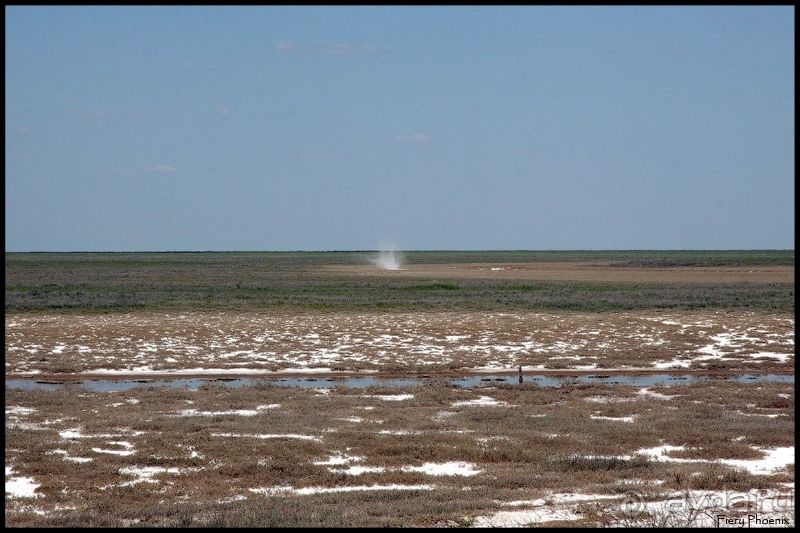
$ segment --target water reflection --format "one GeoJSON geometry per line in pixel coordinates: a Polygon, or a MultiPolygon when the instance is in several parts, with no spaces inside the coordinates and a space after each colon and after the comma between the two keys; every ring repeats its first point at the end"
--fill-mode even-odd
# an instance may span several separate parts
{"type": "MultiPolygon", "coordinates": [[[[460,387],[475,387],[496,384],[519,384],[519,376],[501,376],[478,375],[453,378],[388,378],[366,377],[330,378],[249,378],[215,379],[210,378],[123,380],[91,380],[61,383],[36,381],[27,379],[5,380],[6,388],[32,390],[56,390],[66,386],[80,386],[93,391],[104,392],[125,391],[140,387],[161,387],[184,388],[195,390],[207,383],[213,383],[231,387],[239,387],[265,383],[289,387],[316,388],[344,387],[351,388],[364,388],[372,386],[404,387],[419,386],[434,380],[443,380],[460,387]]],[[[605,376],[587,375],[564,377],[537,375],[523,376],[522,383],[533,383],[545,387],[556,387],[578,383],[597,383],[613,385],[626,385],[644,387],[659,385],[678,385],[723,379],[734,382],[745,383],[771,382],[794,383],[794,375],[772,374],[757,375],[745,374],[719,376],[663,373],[665,374],[605,376]]]]}

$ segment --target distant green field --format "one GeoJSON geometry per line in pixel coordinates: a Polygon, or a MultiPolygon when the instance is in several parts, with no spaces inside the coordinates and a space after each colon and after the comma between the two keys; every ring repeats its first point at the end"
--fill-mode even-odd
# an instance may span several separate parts
{"type": "MultiPolygon", "coordinates": [[[[522,283],[518,280],[400,278],[389,276],[350,276],[319,270],[322,265],[365,264],[371,251],[334,251],[318,252],[5,253],[5,308],[7,313],[51,310],[94,312],[125,311],[141,309],[253,310],[271,308],[330,310],[555,310],[598,311],[663,308],[693,309],[718,308],[794,311],[794,284],[658,284],[559,282],[522,283]]],[[[407,264],[531,262],[553,261],[610,263],[622,269],[629,267],[794,265],[794,250],[652,251],[414,251],[402,252],[407,264]]]]}

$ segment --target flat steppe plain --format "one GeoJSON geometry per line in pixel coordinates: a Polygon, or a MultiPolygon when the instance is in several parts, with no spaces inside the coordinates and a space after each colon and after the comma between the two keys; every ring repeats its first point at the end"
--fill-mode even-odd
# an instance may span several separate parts
{"type": "MultiPolygon", "coordinates": [[[[465,279],[542,281],[564,281],[636,283],[794,283],[794,267],[786,265],[780,266],[759,265],[741,266],[678,266],[652,267],[622,266],[618,263],[609,261],[573,262],[538,261],[534,262],[453,263],[445,264],[413,264],[403,265],[396,270],[388,270],[383,273],[400,277],[417,277],[465,279]]],[[[352,275],[374,275],[376,266],[372,265],[337,265],[326,267],[330,271],[352,275]]]]}
{"type": "Polygon", "coordinates": [[[372,263],[374,253],[312,254],[6,254],[5,377],[66,383],[55,390],[6,388],[6,526],[100,526],[139,525],[194,526],[625,525],[718,525],[718,516],[760,515],[763,519],[794,520],[794,382],[756,380],[745,385],[724,379],[725,374],[794,375],[794,267],[793,252],[406,253],[399,270],[384,270],[372,263]],[[641,387],[570,382],[557,387],[493,384],[467,388],[453,385],[445,376],[517,371],[540,373],[693,372],[715,377],[692,383],[641,387]],[[250,376],[254,384],[235,388],[213,381],[194,389],[144,386],[126,390],[96,391],[75,382],[107,377],[250,376]],[[272,378],[291,374],[330,377],[341,374],[430,376],[423,386],[285,388],[272,378]]]}

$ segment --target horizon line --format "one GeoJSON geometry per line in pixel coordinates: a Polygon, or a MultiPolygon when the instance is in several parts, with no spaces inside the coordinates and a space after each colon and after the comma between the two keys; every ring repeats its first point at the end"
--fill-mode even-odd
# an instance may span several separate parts
{"type": "Polygon", "coordinates": [[[540,249],[532,248],[496,248],[454,249],[439,248],[403,249],[394,249],[390,250],[378,248],[376,249],[331,249],[327,250],[297,249],[249,250],[115,250],[47,250],[5,251],[6,254],[21,253],[37,254],[58,253],[104,253],[108,254],[125,253],[362,253],[388,251],[401,252],[677,252],[681,251],[704,252],[743,252],[747,251],[762,252],[772,251],[782,252],[795,251],[795,248],[544,248],[540,249]]]}

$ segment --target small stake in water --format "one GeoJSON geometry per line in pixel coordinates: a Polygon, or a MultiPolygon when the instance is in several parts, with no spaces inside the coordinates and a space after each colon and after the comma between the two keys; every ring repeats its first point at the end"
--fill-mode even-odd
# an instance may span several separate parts
{"type": "Polygon", "coordinates": [[[520,365],[519,369],[519,373],[518,380],[520,384],[523,383],[523,377],[522,370],[522,366],[520,365]]]}

